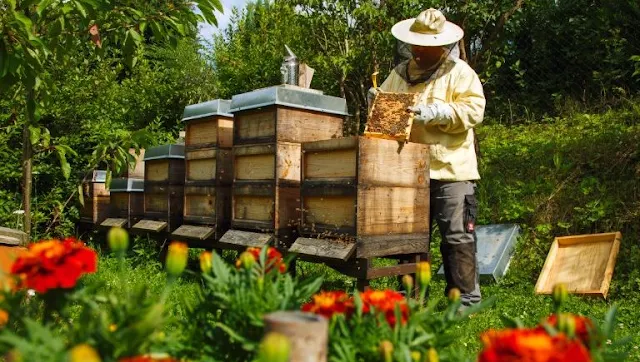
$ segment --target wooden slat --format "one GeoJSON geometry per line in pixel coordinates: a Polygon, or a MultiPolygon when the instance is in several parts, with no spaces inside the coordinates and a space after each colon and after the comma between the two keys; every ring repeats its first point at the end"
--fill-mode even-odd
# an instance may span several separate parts
{"type": "Polygon", "coordinates": [[[236,230],[229,230],[219,239],[220,243],[222,243],[240,246],[249,247],[262,247],[269,244],[273,242],[274,238],[272,234],[260,233],[246,231],[236,230]]]}
{"type": "Polygon", "coordinates": [[[268,221],[274,221],[274,205],[275,201],[273,197],[267,196],[257,196],[235,195],[233,197],[233,220],[243,220],[268,221]]]}
{"type": "Polygon", "coordinates": [[[233,132],[234,122],[232,118],[224,117],[219,117],[218,142],[218,147],[223,148],[231,148],[233,145],[233,132]]]}
{"type": "Polygon", "coordinates": [[[169,176],[169,160],[151,160],[145,162],[146,171],[145,172],[145,180],[150,181],[164,181],[168,180],[169,176]]]}
{"type": "Polygon", "coordinates": [[[190,150],[185,153],[185,159],[188,160],[194,160],[216,158],[217,149],[213,148],[205,148],[203,149],[198,149],[190,150]]]}
{"type": "Polygon", "coordinates": [[[121,218],[108,218],[100,224],[100,226],[105,227],[124,227],[127,223],[127,219],[121,218]]]}
{"type": "Polygon", "coordinates": [[[236,180],[272,180],[275,176],[275,154],[258,154],[260,155],[235,156],[235,160],[234,171],[236,180]]]}
{"type": "Polygon", "coordinates": [[[214,116],[201,120],[187,122],[186,129],[185,145],[189,146],[201,144],[217,144],[218,140],[218,118],[214,116]]]}
{"type": "Polygon", "coordinates": [[[132,229],[136,229],[146,231],[155,232],[159,232],[165,228],[166,228],[168,224],[164,221],[146,220],[142,220],[132,226],[132,229]]]}
{"type": "Polygon", "coordinates": [[[329,151],[306,151],[304,154],[304,180],[328,179],[356,178],[357,165],[356,162],[357,150],[355,149],[341,149],[329,151]]]}
{"type": "Polygon", "coordinates": [[[355,196],[313,196],[304,198],[303,213],[304,226],[312,227],[315,224],[320,224],[330,226],[337,228],[350,227],[355,227],[355,222],[356,204],[355,196]]]}
{"type": "Polygon", "coordinates": [[[407,263],[405,264],[400,264],[392,266],[383,267],[379,267],[367,270],[367,274],[366,279],[375,279],[383,277],[394,276],[398,276],[415,273],[416,271],[416,263],[407,263]]]}
{"type": "Polygon", "coordinates": [[[3,227],[0,227],[0,237],[2,237],[2,241],[0,243],[11,245],[26,245],[28,241],[28,237],[27,234],[20,230],[3,227]]]}
{"type": "Polygon", "coordinates": [[[358,236],[371,235],[394,234],[407,234],[428,232],[429,200],[429,189],[404,188],[396,187],[375,187],[365,188],[358,188],[357,204],[357,232],[358,236]]]}
{"type": "Polygon", "coordinates": [[[353,254],[356,248],[356,243],[344,242],[327,239],[313,239],[300,237],[302,238],[297,238],[289,250],[289,252],[300,254],[347,261],[353,254]]]}
{"type": "Polygon", "coordinates": [[[429,145],[417,143],[405,143],[400,150],[396,141],[360,137],[358,168],[358,183],[363,185],[409,187],[424,188],[428,187],[429,176],[429,145]]]}
{"type": "Polygon", "coordinates": [[[351,136],[349,137],[344,137],[314,141],[302,143],[302,148],[303,152],[314,152],[331,151],[349,149],[357,149],[359,141],[359,137],[355,136],[351,136]]]}
{"type": "Polygon", "coordinates": [[[234,132],[236,136],[234,139],[234,144],[239,142],[256,139],[275,136],[276,131],[275,114],[275,110],[272,106],[271,108],[263,109],[255,111],[240,112],[235,114],[234,127],[234,132]]]}
{"type": "Polygon", "coordinates": [[[300,173],[301,151],[301,147],[300,143],[280,142],[277,145],[276,166],[276,170],[275,172],[278,178],[278,182],[283,180],[288,181],[293,181],[299,184],[301,176],[300,173]]]}
{"type": "Polygon", "coordinates": [[[192,239],[203,240],[207,239],[214,234],[216,228],[210,227],[200,226],[184,225],[180,225],[172,234],[172,236],[179,240],[181,238],[192,239]]]}
{"type": "Polygon", "coordinates": [[[417,233],[415,234],[395,234],[383,235],[363,236],[357,237],[357,258],[368,258],[389,256],[393,255],[414,254],[428,253],[429,241],[429,233],[417,233]]]}
{"type": "Polygon", "coordinates": [[[342,116],[314,111],[279,106],[277,110],[277,140],[288,142],[307,142],[343,137],[343,127],[344,117],[342,116]]]}

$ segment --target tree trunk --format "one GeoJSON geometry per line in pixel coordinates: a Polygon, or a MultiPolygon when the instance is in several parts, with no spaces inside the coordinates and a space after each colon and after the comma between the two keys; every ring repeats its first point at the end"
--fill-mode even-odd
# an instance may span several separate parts
{"type": "MultiPolygon", "coordinates": [[[[29,126],[33,124],[33,110],[27,107],[27,120],[24,125],[23,132],[22,168],[22,201],[24,213],[23,218],[23,230],[27,235],[30,240],[31,233],[31,202],[32,180],[33,149],[31,143],[29,126]]],[[[27,92],[27,104],[34,101],[34,92],[32,89],[27,92]]]]}
{"type": "Polygon", "coordinates": [[[281,311],[269,314],[264,317],[265,323],[265,334],[271,332],[277,332],[287,337],[291,344],[290,362],[326,362],[328,353],[328,322],[326,318],[309,313],[305,313],[297,311],[281,311]]]}

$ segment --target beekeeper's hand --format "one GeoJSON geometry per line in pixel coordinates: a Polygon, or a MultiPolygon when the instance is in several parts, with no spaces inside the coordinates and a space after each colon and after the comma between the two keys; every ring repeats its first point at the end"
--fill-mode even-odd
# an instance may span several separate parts
{"type": "Polygon", "coordinates": [[[447,125],[452,121],[453,113],[453,109],[449,105],[441,103],[434,103],[426,105],[422,104],[407,108],[408,111],[414,113],[414,123],[418,123],[424,125],[447,125]]]}
{"type": "Polygon", "coordinates": [[[368,109],[370,110],[374,100],[376,96],[382,90],[378,87],[371,87],[368,92],[367,95],[367,101],[368,109]]]}

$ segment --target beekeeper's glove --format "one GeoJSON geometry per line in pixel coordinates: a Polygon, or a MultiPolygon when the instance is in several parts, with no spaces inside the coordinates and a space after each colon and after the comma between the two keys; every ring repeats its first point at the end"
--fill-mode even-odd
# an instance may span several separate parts
{"type": "Polygon", "coordinates": [[[424,125],[447,125],[452,121],[453,115],[453,109],[449,105],[442,103],[434,103],[426,105],[422,104],[408,108],[407,110],[414,113],[414,123],[420,123],[424,125]]]}
{"type": "Polygon", "coordinates": [[[370,111],[372,105],[376,95],[381,91],[379,87],[376,88],[372,87],[368,90],[367,96],[367,100],[368,110],[370,111]]]}

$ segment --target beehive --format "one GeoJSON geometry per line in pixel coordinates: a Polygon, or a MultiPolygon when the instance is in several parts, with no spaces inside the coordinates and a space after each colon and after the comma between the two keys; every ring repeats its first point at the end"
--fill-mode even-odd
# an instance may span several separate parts
{"type": "Polygon", "coordinates": [[[110,195],[109,191],[106,187],[106,170],[97,170],[92,172],[91,178],[83,182],[82,185],[84,204],[80,211],[80,223],[98,225],[104,221],[109,215],[109,211],[110,195]]]}
{"type": "Polygon", "coordinates": [[[183,217],[184,189],[185,176],[184,145],[170,144],[147,149],[145,155],[144,204],[144,219],[135,224],[132,228],[133,231],[148,232],[171,232],[181,225],[183,217]]]}
{"type": "Polygon", "coordinates": [[[345,99],[325,95],[319,91],[287,85],[280,85],[233,96],[230,111],[234,114],[233,179],[232,193],[231,230],[220,239],[223,244],[244,245],[254,243],[260,233],[272,235],[280,245],[289,245],[294,241],[299,219],[300,181],[300,147],[302,142],[342,137],[344,118],[347,114],[345,99]],[[248,231],[244,238],[240,231],[248,231]]]}
{"type": "Polygon", "coordinates": [[[135,148],[130,148],[129,152],[135,159],[135,164],[131,165],[120,175],[114,175],[114,178],[135,179],[144,179],[145,169],[144,157],[145,155],[145,149],[139,149],[139,155],[135,148]]]}
{"type": "Polygon", "coordinates": [[[301,232],[305,236],[316,240],[298,240],[290,250],[298,253],[331,258],[332,246],[339,245],[342,251],[338,258],[347,261],[352,255],[359,259],[403,254],[426,253],[428,245],[429,197],[429,153],[427,144],[407,143],[400,150],[397,141],[355,136],[346,138],[306,143],[302,144],[301,232]],[[326,252],[320,252],[316,249],[321,245],[329,246],[326,252]],[[312,248],[304,247],[311,244],[318,244],[312,248]]]}
{"type": "Polygon", "coordinates": [[[101,223],[101,226],[106,228],[117,227],[129,228],[144,217],[144,180],[132,178],[119,178],[111,180],[110,195],[110,217],[101,223]]]}
{"type": "Polygon", "coordinates": [[[217,240],[228,228],[230,223],[231,185],[233,179],[232,164],[233,124],[233,116],[229,112],[230,101],[219,99],[187,106],[184,111],[183,120],[186,124],[185,145],[185,159],[184,224],[174,231],[172,237],[180,239],[184,239],[191,242],[202,242],[207,246],[211,242],[203,242],[208,239],[217,240]]]}

